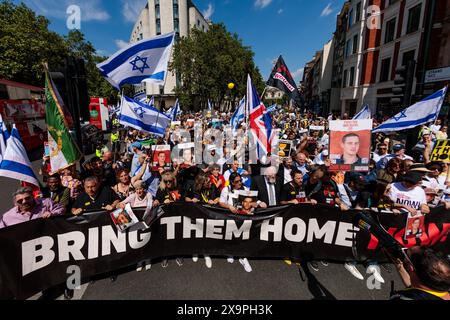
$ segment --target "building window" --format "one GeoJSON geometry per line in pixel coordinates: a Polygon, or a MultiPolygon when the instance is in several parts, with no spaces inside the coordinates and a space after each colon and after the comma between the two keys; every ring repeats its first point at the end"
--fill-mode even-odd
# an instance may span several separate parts
{"type": "Polygon", "coordinates": [[[387,58],[382,60],[381,65],[380,78],[380,82],[385,82],[389,80],[390,70],[391,58],[387,58]]]}
{"type": "Polygon", "coordinates": [[[396,18],[394,18],[386,22],[385,41],[385,43],[388,43],[394,40],[395,36],[395,30],[396,22],[396,18]]]}
{"type": "Polygon", "coordinates": [[[161,34],[161,24],[160,19],[157,19],[156,22],[156,34],[159,35],[161,34]]]}
{"type": "Polygon", "coordinates": [[[419,4],[409,10],[407,28],[407,34],[417,31],[419,28],[420,22],[421,8],[422,4],[419,4]]]}
{"type": "Polygon", "coordinates": [[[174,30],[175,32],[179,32],[179,21],[178,19],[174,19],[174,30]]]}
{"type": "Polygon", "coordinates": [[[353,38],[353,47],[352,54],[356,54],[358,49],[358,35],[355,35],[353,38]]]}
{"type": "Polygon", "coordinates": [[[411,50],[411,51],[404,52],[403,55],[402,62],[402,66],[406,66],[410,60],[411,61],[414,60],[415,56],[415,50],[411,50]]]}
{"type": "Polygon", "coordinates": [[[353,16],[353,9],[349,11],[348,18],[348,29],[352,26],[353,16]]]}
{"type": "Polygon", "coordinates": [[[355,68],[353,67],[351,67],[350,72],[350,77],[349,86],[351,87],[355,86],[354,80],[355,76],[355,68]]]}
{"type": "Polygon", "coordinates": [[[356,11],[355,22],[359,22],[361,19],[361,2],[357,3],[356,7],[356,11]]]}
{"type": "Polygon", "coordinates": [[[349,70],[344,70],[343,83],[343,88],[347,87],[348,71],[349,70]]]}
{"type": "Polygon", "coordinates": [[[348,40],[346,43],[345,55],[346,59],[350,54],[351,50],[351,40],[348,40]]]}

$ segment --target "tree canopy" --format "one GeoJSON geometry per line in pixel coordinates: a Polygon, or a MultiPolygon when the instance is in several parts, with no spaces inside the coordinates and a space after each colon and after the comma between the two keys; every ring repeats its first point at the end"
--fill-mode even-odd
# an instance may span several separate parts
{"type": "Polygon", "coordinates": [[[92,44],[86,40],[84,34],[78,30],[72,30],[66,36],[62,36],[48,29],[50,23],[48,19],[38,15],[23,3],[17,5],[8,0],[1,0],[0,5],[0,78],[21,82],[38,86],[44,86],[43,62],[48,63],[50,70],[56,70],[64,65],[64,59],[70,55],[84,60],[86,69],[88,94],[94,96],[106,97],[114,101],[118,94],[111,85],[104,79],[96,68],[96,64],[108,58],[96,55],[96,50],[92,44]]]}
{"type": "Polygon", "coordinates": [[[189,37],[183,37],[177,41],[174,47],[173,60],[169,69],[177,72],[179,79],[175,92],[179,98],[182,106],[192,109],[205,109],[208,99],[217,106],[223,104],[226,100],[235,104],[246,94],[247,73],[251,75],[252,79],[260,94],[264,88],[264,83],[259,70],[255,65],[253,60],[254,54],[250,48],[244,45],[238,35],[229,33],[223,24],[211,24],[207,33],[193,27],[189,37]],[[231,90],[227,88],[229,83],[235,83],[235,88],[231,90]]]}

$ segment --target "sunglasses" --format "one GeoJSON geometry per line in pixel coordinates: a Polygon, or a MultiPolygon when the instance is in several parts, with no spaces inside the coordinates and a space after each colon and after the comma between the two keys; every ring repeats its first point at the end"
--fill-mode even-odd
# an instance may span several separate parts
{"type": "Polygon", "coordinates": [[[441,169],[436,167],[433,167],[428,170],[432,171],[441,171],[441,169]]]}
{"type": "Polygon", "coordinates": [[[164,180],[164,183],[173,183],[173,180],[164,180]]]}
{"type": "Polygon", "coordinates": [[[242,180],[235,180],[234,183],[242,183],[242,180]]]}
{"type": "Polygon", "coordinates": [[[16,202],[20,204],[24,204],[22,203],[27,202],[31,200],[33,198],[29,196],[29,197],[24,198],[20,199],[19,198],[16,202]]]}

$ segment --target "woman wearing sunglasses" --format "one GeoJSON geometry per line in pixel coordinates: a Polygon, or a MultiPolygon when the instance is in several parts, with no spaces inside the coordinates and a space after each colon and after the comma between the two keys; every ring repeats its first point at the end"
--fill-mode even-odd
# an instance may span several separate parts
{"type": "MultiPolygon", "coordinates": [[[[238,214],[238,210],[236,207],[236,203],[238,199],[238,194],[237,194],[239,190],[244,190],[248,191],[248,188],[244,187],[241,175],[236,172],[232,172],[229,178],[230,185],[222,190],[220,198],[219,204],[222,208],[229,209],[232,214],[238,214]]],[[[238,260],[247,272],[252,272],[252,268],[247,258],[242,258],[238,260]]],[[[226,260],[230,263],[234,263],[234,257],[230,257],[226,260]]]]}

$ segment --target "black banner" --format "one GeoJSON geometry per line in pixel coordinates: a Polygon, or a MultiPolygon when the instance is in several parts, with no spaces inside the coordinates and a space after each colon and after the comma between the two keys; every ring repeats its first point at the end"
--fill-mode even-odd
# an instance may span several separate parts
{"type": "Polygon", "coordinates": [[[302,99],[299,92],[296,84],[282,56],[280,56],[266,84],[269,86],[277,88],[281,90],[288,95],[290,99],[294,101],[298,107],[302,107],[302,99]]]}
{"type": "MultiPolygon", "coordinates": [[[[156,217],[148,230],[119,233],[106,211],[69,219],[59,218],[37,220],[0,230],[0,299],[25,299],[43,290],[66,282],[69,267],[76,266],[80,268],[83,279],[124,268],[146,259],[207,254],[213,256],[229,256],[255,258],[284,258],[288,257],[306,260],[314,259],[345,262],[350,260],[365,261],[369,259],[383,260],[378,240],[366,231],[354,227],[352,222],[356,211],[343,212],[334,207],[302,205],[279,207],[259,211],[256,216],[234,216],[226,210],[213,207],[179,203],[158,208],[154,213],[156,217]]],[[[438,209],[426,216],[426,227],[420,239],[403,241],[406,217],[383,213],[372,213],[379,221],[402,245],[409,247],[417,245],[430,246],[449,252],[450,210],[438,209]]],[[[137,216],[142,217],[144,210],[134,210],[137,216]]]]}

